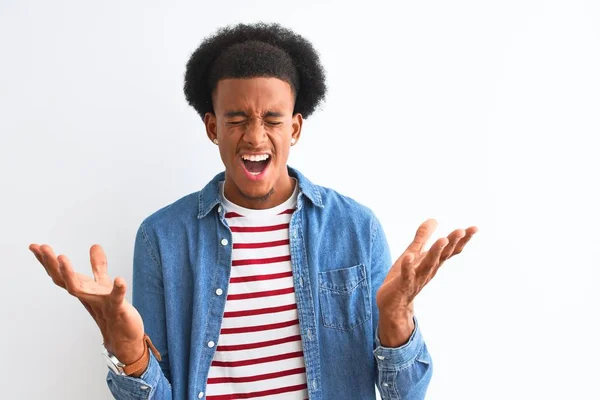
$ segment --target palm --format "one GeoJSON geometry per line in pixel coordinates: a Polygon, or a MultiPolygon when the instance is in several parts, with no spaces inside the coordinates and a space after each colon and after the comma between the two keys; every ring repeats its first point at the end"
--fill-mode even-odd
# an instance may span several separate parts
{"type": "Polygon", "coordinates": [[[63,255],[56,257],[51,247],[46,245],[40,246],[32,244],[30,249],[52,278],[55,284],[63,288],[79,300],[94,319],[101,331],[105,344],[114,348],[124,347],[127,343],[142,343],[144,332],[143,321],[138,311],[125,299],[126,285],[122,278],[111,280],[107,272],[107,261],[103,249],[98,245],[92,246],[90,250],[90,261],[92,269],[93,278],[87,275],[75,272],[68,258],[63,255]]]}
{"type": "Polygon", "coordinates": [[[416,296],[435,275],[441,265],[449,258],[461,252],[466,244],[477,231],[475,226],[465,229],[457,229],[447,236],[436,240],[429,250],[424,251],[424,246],[431,236],[437,225],[435,220],[431,219],[424,222],[418,229],[413,241],[396,261],[387,275],[377,294],[376,299],[380,312],[389,315],[404,313],[413,311],[413,302],[416,296]]]}
{"type": "Polygon", "coordinates": [[[107,276],[100,279],[96,281],[96,280],[86,275],[79,273],[75,273],[75,278],[79,283],[83,294],[92,296],[97,295],[108,295],[112,291],[113,283],[107,276]]]}

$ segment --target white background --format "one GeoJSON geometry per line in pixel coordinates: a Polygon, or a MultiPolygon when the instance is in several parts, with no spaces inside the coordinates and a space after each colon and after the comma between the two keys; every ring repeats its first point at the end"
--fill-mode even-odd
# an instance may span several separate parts
{"type": "Polygon", "coordinates": [[[190,192],[197,191],[222,168],[216,147],[207,140],[201,120],[183,99],[182,82],[186,60],[202,39],[220,26],[237,22],[277,21],[308,37],[319,51],[328,74],[329,94],[324,107],[305,123],[301,141],[294,147],[290,162],[316,183],[331,187],[371,207],[382,220],[395,257],[401,253],[424,218],[435,217],[440,223],[437,235],[474,224],[481,229],[464,253],[448,262],[418,299],[417,311],[435,366],[427,399],[597,399],[600,349],[598,320],[599,216],[597,137],[600,132],[600,7],[597,1],[475,1],[367,2],[267,1],[253,4],[243,1],[0,1],[0,153],[1,191],[0,223],[1,279],[0,328],[2,399],[109,399],[104,380],[106,369],[100,355],[101,335],[79,302],[53,285],[26,247],[32,242],[47,243],[71,257],[79,271],[89,271],[88,248],[99,242],[108,253],[110,271],[130,281],[134,233],[143,217],[190,192]]]}

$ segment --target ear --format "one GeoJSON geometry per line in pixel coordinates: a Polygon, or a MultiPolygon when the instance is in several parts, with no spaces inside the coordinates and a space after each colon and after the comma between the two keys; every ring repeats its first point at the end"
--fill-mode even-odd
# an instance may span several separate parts
{"type": "Polygon", "coordinates": [[[215,138],[216,140],[217,138],[217,128],[216,117],[214,113],[206,112],[203,120],[205,125],[207,135],[210,141],[213,142],[215,138]]]}
{"type": "Polygon", "coordinates": [[[292,118],[292,139],[295,139],[295,143],[297,143],[300,139],[303,122],[303,118],[301,114],[300,113],[296,113],[292,118]]]}

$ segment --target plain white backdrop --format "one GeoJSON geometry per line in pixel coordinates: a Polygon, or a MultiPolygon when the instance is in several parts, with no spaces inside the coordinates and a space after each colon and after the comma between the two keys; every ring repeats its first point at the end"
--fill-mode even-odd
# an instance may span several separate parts
{"type": "Polygon", "coordinates": [[[131,282],[133,238],[143,217],[188,193],[200,190],[222,167],[216,147],[207,140],[201,120],[183,99],[182,84],[186,60],[202,39],[220,26],[240,22],[279,22],[310,39],[320,54],[328,74],[329,94],[323,108],[305,122],[301,142],[294,148],[289,162],[316,183],[333,188],[371,207],[383,222],[394,256],[400,255],[420,223],[431,216],[439,220],[438,236],[474,224],[481,229],[463,253],[447,263],[418,299],[417,312],[435,367],[427,399],[598,399],[599,345],[599,251],[598,136],[600,132],[600,3],[593,1],[427,1],[417,2],[217,1],[0,1],[0,149],[1,193],[0,222],[1,280],[0,328],[2,399],[109,399],[99,331],[78,301],[53,285],[27,248],[31,242],[48,243],[72,259],[78,271],[89,271],[88,250],[94,242],[103,245],[108,255],[110,273],[131,282]]]}

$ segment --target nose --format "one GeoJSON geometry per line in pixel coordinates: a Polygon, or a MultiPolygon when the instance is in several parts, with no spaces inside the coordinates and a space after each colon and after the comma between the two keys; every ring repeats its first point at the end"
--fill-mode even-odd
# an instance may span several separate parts
{"type": "Polygon", "coordinates": [[[246,125],[246,130],[244,134],[243,140],[250,144],[253,147],[258,147],[267,140],[267,136],[262,119],[257,117],[254,117],[250,119],[246,125]]]}

